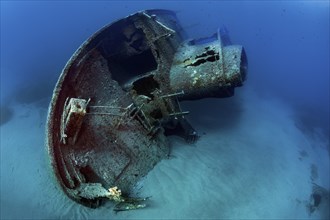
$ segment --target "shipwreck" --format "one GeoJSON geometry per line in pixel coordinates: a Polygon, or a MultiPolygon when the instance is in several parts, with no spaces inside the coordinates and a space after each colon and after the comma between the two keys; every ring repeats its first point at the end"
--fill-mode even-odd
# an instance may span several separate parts
{"type": "Polygon", "coordinates": [[[89,207],[98,207],[105,201],[112,200],[117,204],[115,210],[119,211],[145,207],[145,198],[129,198],[132,187],[161,160],[168,157],[169,151],[168,135],[177,135],[192,143],[198,139],[198,134],[185,117],[190,112],[180,107],[180,102],[186,100],[195,100],[210,97],[223,98],[233,96],[235,88],[242,86],[247,74],[247,58],[243,46],[229,44],[226,35],[219,30],[209,37],[197,39],[189,39],[174,12],[167,10],[145,10],[125,17],[102,28],[85,41],[71,57],[62,72],[55,87],[49,109],[46,133],[46,146],[51,167],[57,181],[65,193],[75,201],[89,207]]]}

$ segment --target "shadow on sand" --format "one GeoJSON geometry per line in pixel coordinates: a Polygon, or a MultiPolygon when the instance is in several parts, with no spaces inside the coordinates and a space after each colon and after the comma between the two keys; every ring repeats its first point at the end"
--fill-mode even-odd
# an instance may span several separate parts
{"type": "Polygon", "coordinates": [[[2,125],[10,121],[13,117],[14,113],[13,109],[9,108],[11,107],[4,106],[0,106],[0,114],[1,116],[0,121],[0,125],[2,125]]]}

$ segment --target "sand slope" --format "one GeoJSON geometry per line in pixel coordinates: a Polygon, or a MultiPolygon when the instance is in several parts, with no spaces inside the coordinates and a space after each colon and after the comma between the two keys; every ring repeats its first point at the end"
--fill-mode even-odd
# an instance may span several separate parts
{"type": "Polygon", "coordinates": [[[134,211],[114,213],[111,209],[113,205],[109,203],[98,209],[93,210],[74,203],[65,196],[54,183],[48,170],[45,157],[44,136],[46,109],[38,107],[32,104],[15,106],[15,118],[1,126],[1,218],[8,219],[35,218],[62,218],[66,219],[89,218],[124,218],[156,219],[167,218],[230,218],[235,219],[250,218],[254,219],[279,218],[301,219],[306,218],[325,218],[324,208],[309,215],[306,208],[312,191],[312,181],[329,189],[329,154],[327,150],[329,140],[316,135],[310,136],[303,133],[297,128],[293,119],[295,112],[285,104],[273,99],[263,100],[247,88],[239,90],[237,95],[231,100],[210,100],[184,104],[184,108],[192,111],[190,117],[192,123],[202,136],[198,142],[192,145],[188,145],[177,137],[171,137],[172,149],[171,158],[158,164],[135,188],[138,196],[152,196],[148,202],[149,208],[134,211]],[[207,106],[204,110],[200,106],[207,106]]]}

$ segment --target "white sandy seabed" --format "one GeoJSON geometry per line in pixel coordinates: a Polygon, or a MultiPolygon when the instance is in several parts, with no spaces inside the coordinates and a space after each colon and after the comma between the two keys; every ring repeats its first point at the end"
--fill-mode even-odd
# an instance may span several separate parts
{"type": "Polygon", "coordinates": [[[329,200],[324,199],[316,211],[311,214],[307,210],[312,190],[312,181],[329,190],[329,154],[328,150],[329,140],[316,135],[306,135],[297,128],[293,119],[294,112],[282,102],[272,99],[261,99],[254,93],[245,88],[240,88],[231,101],[217,99],[185,104],[185,110],[192,110],[190,118],[192,123],[202,136],[197,143],[189,145],[177,137],[171,137],[171,159],[161,161],[138,185],[138,195],[142,197],[152,196],[148,202],[148,207],[144,209],[116,213],[112,211],[113,204],[108,203],[97,209],[89,209],[73,202],[64,195],[51,177],[48,170],[44,145],[44,132],[47,109],[28,105],[15,106],[15,118],[1,126],[1,219],[47,219],[51,218],[74,219],[88,218],[101,219],[131,219],[169,219],[189,218],[240,219],[325,219],[329,214],[329,200]]]}

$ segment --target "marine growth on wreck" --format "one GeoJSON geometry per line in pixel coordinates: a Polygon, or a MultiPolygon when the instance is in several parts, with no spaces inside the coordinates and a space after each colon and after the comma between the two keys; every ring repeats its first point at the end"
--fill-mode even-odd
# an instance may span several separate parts
{"type": "Polygon", "coordinates": [[[64,192],[75,201],[89,207],[98,207],[105,201],[111,200],[116,203],[115,210],[120,211],[146,207],[146,198],[129,198],[132,187],[160,161],[169,156],[169,145],[166,136],[177,135],[189,142],[197,142],[198,134],[185,117],[190,111],[181,108],[180,101],[216,97],[221,98],[233,96],[235,88],[242,86],[247,74],[247,59],[243,46],[228,44],[227,38],[219,30],[210,37],[192,40],[187,37],[174,12],[166,10],[145,10],[116,21],[102,28],[85,41],[69,60],[58,79],[49,108],[46,143],[50,164],[58,182],[64,192]]]}

